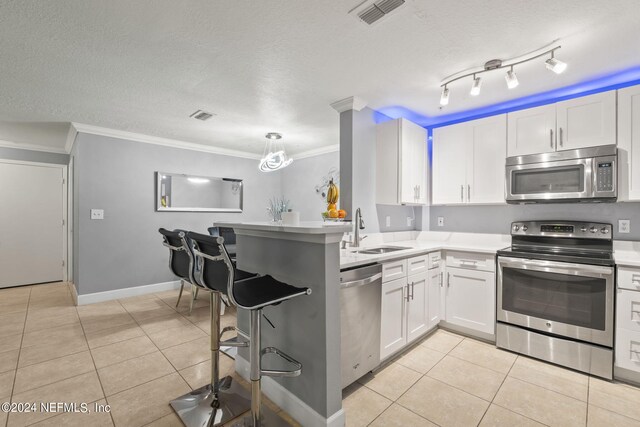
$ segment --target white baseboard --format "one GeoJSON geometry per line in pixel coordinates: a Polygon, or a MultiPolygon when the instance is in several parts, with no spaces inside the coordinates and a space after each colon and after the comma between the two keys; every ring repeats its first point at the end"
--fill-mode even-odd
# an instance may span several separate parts
{"type": "MultiPolygon", "coordinates": [[[[342,408],[328,418],[326,418],[318,413],[272,378],[262,376],[262,392],[277,405],[294,419],[298,422],[306,427],[345,427],[345,414],[342,408]]],[[[236,363],[236,371],[245,379],[249,382],[250,363],[238,354],[235,359],[236,363]]]]}
{"type": "Polygon", "coordinates": [[[173,281],[140,286],[113,290],[88,294],[81,294],[77,296],[77,305],[83,305],[118,299],[165,291],[180,288],[180,281],[173,281]]]}

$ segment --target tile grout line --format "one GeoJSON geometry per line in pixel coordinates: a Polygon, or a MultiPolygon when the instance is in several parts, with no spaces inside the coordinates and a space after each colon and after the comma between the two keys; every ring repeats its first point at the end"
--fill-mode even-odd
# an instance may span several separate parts
{"type": "MultiPolygon", "coordinates": [[[[87,348],[89,349],[89,353],[94,367],[95,373],[100,385],[103,395],[103,397],[108,404],[107,398],[102,381],[98,372],[98,368],[97,368],[93,354],[89,346],[88,341],[84,327],[81,321],[81,326],[85,340],[87,344],[87,348]]],[[[112,411],[109,411],[109,415],[112,423],[115,427],[115,421],[113,417],[112,411]]],[[[79,318],[80,316],[76,305],[76,311],[79,318]]]]}
{"type": "MultiPolygon", "coordinates": [[[[32,289],[30,286],[27,301],[27,305],[25,313],[25,317],[23,326],[22,333],[20,340],[20,344],[18,350],[18,358],[16,362],[16,366],[14,372],[13,385],[12,383],[11,392],[9,398],[10,402],[13,402],[14,393],[15,385],[17,374],[18,367],[19,365],[22,348],[22,344],[24,337],[24,332],[26,325],[26,320],[28,315],[29,307],[31,296],[32,289]]],[[[8,425],[11,414],[10,412],[7,416],[5,423],[5,427],[9,426],[8,425]]]]}
{"type": "Polygon", "coordinates": [[[479,426],[487,413],[494,401],[500,390],[503,386],[510,373],[518,359],[519,356],[516,356],[508,371],[505,375],[503,379],[490,402],[478,423],[479,426]]]}

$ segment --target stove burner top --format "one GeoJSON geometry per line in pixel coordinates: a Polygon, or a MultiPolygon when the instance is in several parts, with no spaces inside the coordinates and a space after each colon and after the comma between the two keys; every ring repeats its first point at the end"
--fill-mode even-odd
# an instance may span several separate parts
{"type": "Polygon", "coordinates": [[[570,221],[526,221],[512,223],[512,247],[499,251],[497,255],[521,258],[534,259],[573,263],[611,266],[615,264],[613,254],[611,231],[611,224],[574,222],[570,221]]]}

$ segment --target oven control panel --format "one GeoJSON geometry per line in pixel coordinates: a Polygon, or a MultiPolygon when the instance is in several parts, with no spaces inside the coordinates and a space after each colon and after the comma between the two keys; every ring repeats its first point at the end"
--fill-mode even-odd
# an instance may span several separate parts
{"type": "Polygon", "coordinates": [[[523,221],[512,223],[511,230],[511,235],[532,236],[564,237],[577,238],[585,238],[612,239],[612,225],[603,223],[588,223],[565,221],[523,221]]]}

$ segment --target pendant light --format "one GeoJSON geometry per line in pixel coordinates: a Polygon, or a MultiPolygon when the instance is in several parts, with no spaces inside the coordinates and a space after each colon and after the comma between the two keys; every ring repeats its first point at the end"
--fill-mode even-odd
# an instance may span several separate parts
{"type": "Polygon", "coordinates": [[[449,90],[446,85],[445,85],[442,90],[440,102],[440,105],[443,106],[447,105],[449,102],[449,90]]]}
{"type": "Polygon", "coordinates": [[[551,51],[551,58],[545,61],[546,67],[547,69],[552,71],[557,74],[560,74],[565,71],[567,67],[566,63],[555,58],[554,53],[554,51],[551,51]]]}
{"type": "Polygon", "coordinates": [[[272,172],[286,167],[292,163],[293,159],[286,155],[283,144],[280,140],[282,137],[281,133],[271,132],[264,135],[267,140],[264,152],[259,164],[259,170],[263,172],[272,172]]]}
{"type": "Polygon", "coordinates": [[[474,75],[473,78],[473,82],[472,87],[470,91],[470,95],[473,96],[478,96],[480,93],[482,83],[481,78],[474,75]]]}

